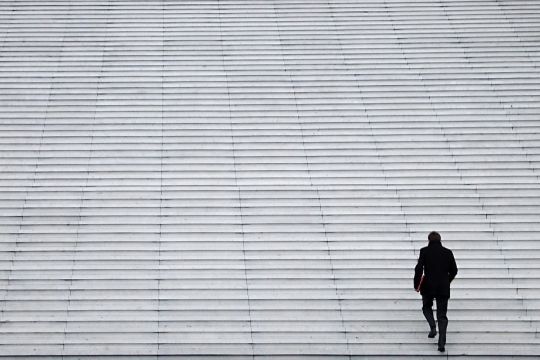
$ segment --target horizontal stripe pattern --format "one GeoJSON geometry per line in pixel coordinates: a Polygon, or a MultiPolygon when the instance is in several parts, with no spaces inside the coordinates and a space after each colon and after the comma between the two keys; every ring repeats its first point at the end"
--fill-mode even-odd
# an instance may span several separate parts
{"type": "Polygon", "coordinates": [[[247,0],[191,1],[129,0],[21,0],[0,2],[0,357],[63,359],[162,358],[309,359],[426,358],[437,355],[435,344],[428,338],[419,298],[412,288],[412,268],[430,230],[439,230],[461,268],[452,290],[447,356],[539,357],[540,275],[540,224],[540,5],[536,1],[454,0],[247,0]]]}

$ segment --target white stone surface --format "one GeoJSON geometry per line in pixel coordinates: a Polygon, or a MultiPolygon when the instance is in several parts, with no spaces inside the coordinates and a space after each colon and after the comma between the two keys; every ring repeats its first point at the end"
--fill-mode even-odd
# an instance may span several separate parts
{"type": "Polygon", "coordinates": [[[0,1],[0,357],[23,359],[124,359],[134,355],[139,359],[226,359],[336,359],[439,358],[434,341],[428,339],[419,297],[412,289],[412,268],[429,231],[438,229],[460,265],[449,310],[448,357],[540,357],[540,287],[540,4],[536,1],[484,0],[401,0],[383,1],[315,0],[94,0],[0,1]]]}

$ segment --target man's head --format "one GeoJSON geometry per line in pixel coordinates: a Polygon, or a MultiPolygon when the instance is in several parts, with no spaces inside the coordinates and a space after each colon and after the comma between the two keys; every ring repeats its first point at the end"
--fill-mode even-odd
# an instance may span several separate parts
{"type": "Polygon", "coordinates": [[[428,235],[428,239],[430,243],[433,242],[439,242],[441,241],[441,237],[439,233],[434,231],[433,231],[428,235]]]}

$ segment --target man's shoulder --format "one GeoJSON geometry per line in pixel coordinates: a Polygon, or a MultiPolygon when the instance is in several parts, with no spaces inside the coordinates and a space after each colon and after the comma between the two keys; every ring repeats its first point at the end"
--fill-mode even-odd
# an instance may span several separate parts
{"type": "Polygon", "coordinates": [[[450,248],[443,247],[443,250],[446,256],[453,256],[453,254],[452,250],[448,249],[450,248]]]}
{"type": "Polygon", "coordinates": [[[445,252],[452,253],[452,250],[448,248],[443,246],[444,247],[442,247],[445,252]]]}

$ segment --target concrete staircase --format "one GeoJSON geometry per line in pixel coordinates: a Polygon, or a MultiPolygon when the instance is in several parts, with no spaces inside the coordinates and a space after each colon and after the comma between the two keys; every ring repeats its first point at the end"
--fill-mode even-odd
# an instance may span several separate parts
{"type": "Polygon", "coordinates": [[[496,0],[166,0],[19,0],[0,3],[0,357],[23,359],[124,359],[208,358],[217,359],[335,359],[475,357],[479,359],[540,357],[540,1],[496,0]],[[447,354],[438,355],[422,315],[420,298],[412,289],[413,266],[430,230],[440,230],[445,245],[453,249],[460,268],[450,303],[447,354]]]}

